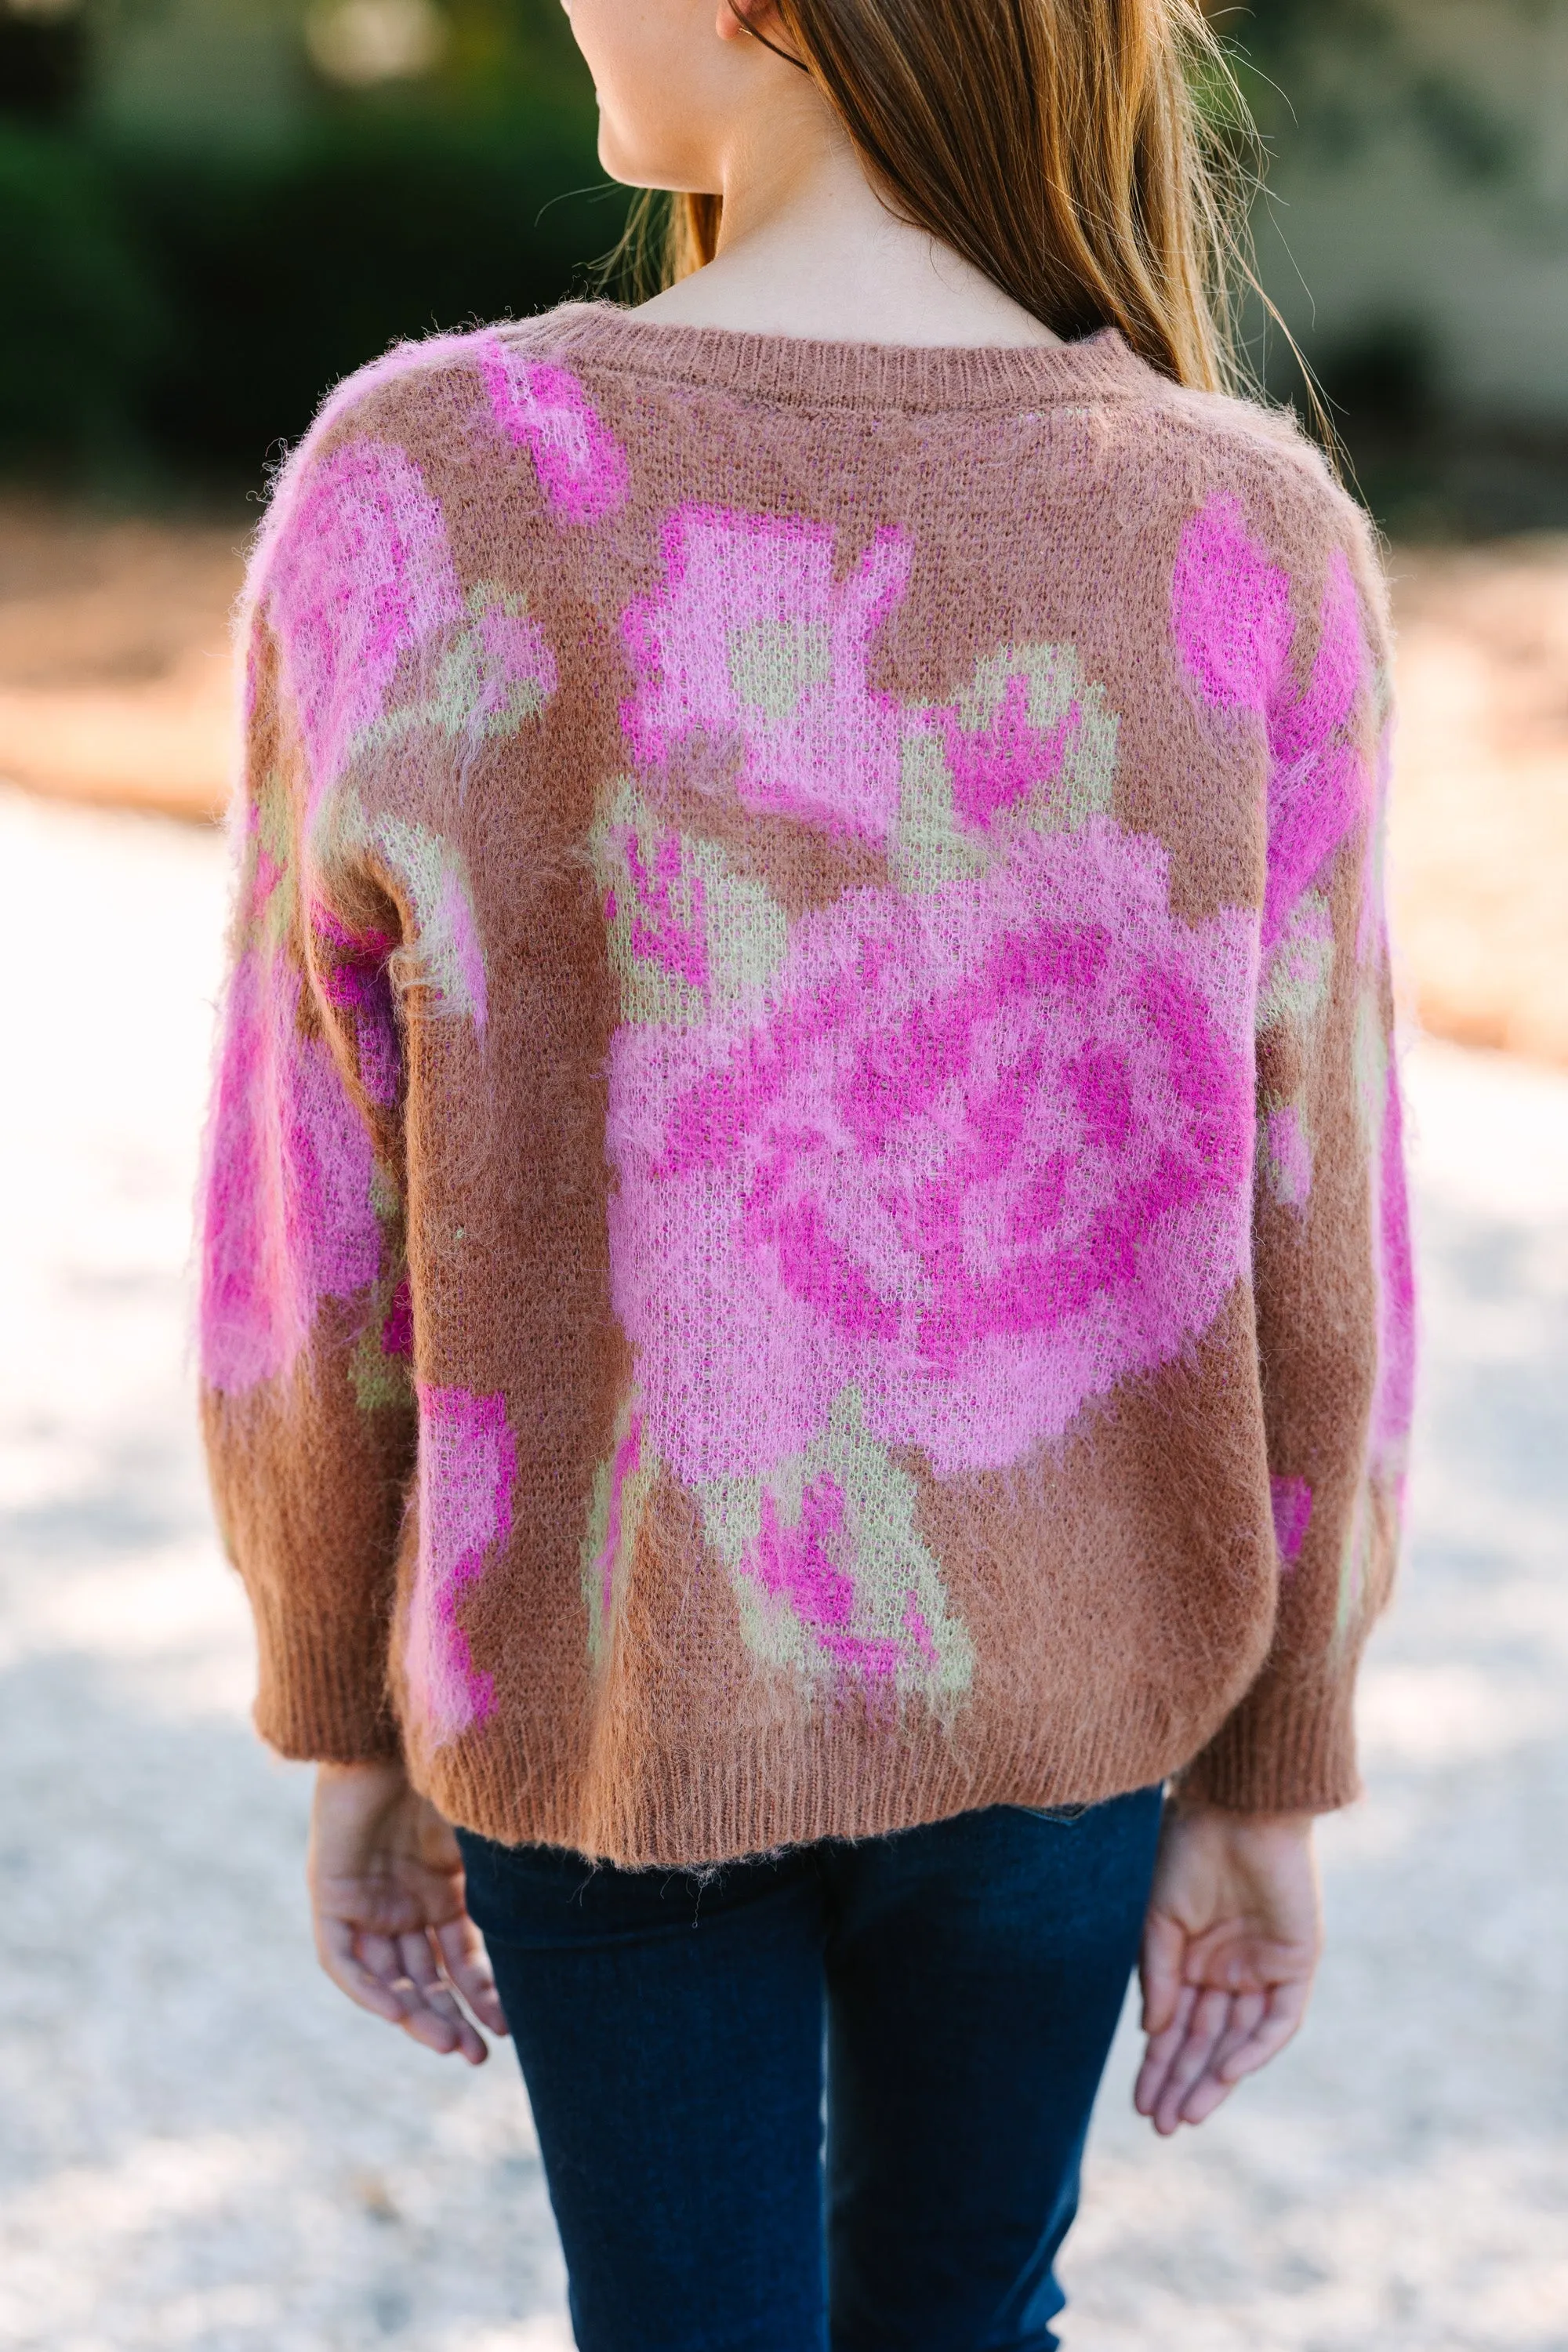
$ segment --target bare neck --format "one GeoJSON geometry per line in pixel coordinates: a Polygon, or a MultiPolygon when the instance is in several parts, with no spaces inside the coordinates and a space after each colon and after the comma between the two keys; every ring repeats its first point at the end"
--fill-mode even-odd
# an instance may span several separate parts
{"type": "Polygon", "coordinates": [[[664,322],[833,341],[921,346],[1049,346],[1060,339],[954,251],[891,213],[872,189],[848,142],[837,130],[813,125],[789,142],[739,133],[723,163],[723,229],[717,256],[708,266],[641,306],[641,315],[664,322]]]}

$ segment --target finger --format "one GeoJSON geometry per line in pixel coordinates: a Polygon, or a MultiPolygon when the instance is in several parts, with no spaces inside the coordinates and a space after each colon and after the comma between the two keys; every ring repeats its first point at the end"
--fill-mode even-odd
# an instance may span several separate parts
{"type": "Polygon", "coordinates": [[[398,2001],[400,2013],[406,2013],[412,1999],[417,2000],[416,1989],[407,1975],[398,1937],[362,1930],[358,1937],[358,1955],[362,1963],[398,2001]]]}
{"type": "Polygon", "coordinates": [[[463,2012],[457,1997],[442,1973],[437,1953],[427,1931],[397,1938],[397,1962],[402,1973],[398,1990],[404,2003],[404,2026],[421,2045],[446,2054],[457,2050],[479,2063],[485,2047],[463,2012]]]}
{"type": "Polygon", "coordinates": [[[402,2023],[404,2009],[395,1993],[364,1965],[358,1953],[356,1930],[346,1921],[331,1918],[317,1919],[317,1954],[324,1972],[356,2004],[393,2023],[402,2023]]]}
{"type": "Polygon", "coordinates": [[[1180,2123],[1182,2105],[1189,2091],[1205,2072],[1212,2053],[1231,2019],[1232,1996],[1216,1989],[1202,1991],[1193,2011],[1184,2042],[1173,2060],[1154,2111],[1155,2128],[1164,2137],[1173,2132],[1180,2123]]]}
{"type": "Polygon", "coordinates": [[[1281,1989],[1268,1998],[1264,2016],[1254,2032],[1224,2063],[1224,2075],[1227,2081],[1238,2081],[1268,2063],[1292,2040],[1305,2012],[1306,1990],[1281,1989]]]}
{"type": "Polygon", "coordinates": [[[1202,2072],[1191,2083],[1181,2101],[1179,2120],[1192,2126],[1200,2123],[1218,2108],[1236,2085],[1220,2072],[1226,2058],[1246,2044],[1264,2016],[1268,1997],[1258,1992],[1231,1997],[1229,2019],[1208,2056],[1202,2072]]]}
{"type": "Polygon", "coordinates": [[[1207,2119],[1231,2095],[1237,2085],[1217,2079],[1211,2067],[1190,2089],[1182,2102],[1179,2121],[1190,2126],[1195,2126],[1207,2119]]]}
{"type": "Polygon", "coordinates": [[[422,2045],[447,2054],[456,2050],[472,2063],[480,2063],[488,2053],[486,2044],[468,2019],[454,1990],[443,1972],[439,1949],[433,1930],[398,1939],[407,1985],[405,2027],[422,2045]]]}
{"type": "Polygon", "coordinates": [[[482,1940],[470,1919],[467,1916],[444,1923],[434,1931],[444,1970],[478,2021],[502,2037],[510,2032],[482,1940]]]}
{"type": "Polygon", "coordinates": [[[1195,1988],[1182,1986],[1171,2022],[1161,2033],[1151,2037],[1135,2091],[1135,2103],[1142,2113],[1152,2115],[1174,2059],[1183,2045],[1198,1995],[1195,1988]]]}
{"type": "Polygon", "coordinates": [[[416,2001],[401,2020],[403,2029],[416,2042],[439,2055],[460,2054],[470,2065],[483,2063],[489,2049],[473,2025],[463,2015],[448,1993],[439,1997],[447,2005],[438,2007],[437,2000],[416,2001]]]}
{"type": "Polygon", "coordinates": [[[1165,1914],[1151,1909],[1145,1922],[1140,1967],[1142,1999],[1142,2029],[1152,2037],[1163,2033],[1173,2021],[1183,1984],[1186,1936],[1181,1925],[1165,1914]]]}
{"type": "Polygon", "coordinates": [[[437,1955],[427,1930],[422,1928],[415,1933],[405,1933],[397,1938],[398,1959],[405,1978],[426,1998],[444,1985],[437,1955]]]}
{"type": "Polygon", "coordinates": [[[1213,2042],[1213,2027],[1189,2033],[1170,2066],[1150,2117],[1162,2137],[1173,2134],[1181,2123],[1183,2107],[1194,2084],[1202,2078],[1213,2042]]]}
{"type": "Polygon", "coordinates": [[[396,2021],[416,2042],[441,2055],[459,2052],[473,2063],[479,2063],[485,2053],[485,2044],[464,2015],[453,1993],[441,1976],[426,1939],[421,1937],[421,1950],[400,1949],[391,1966],[395,1979],[387,1989],[398,2005],[396,2021]]]}
{"type": "Polygon", "coordinates": [[[1265,2065],[1283,2049],[1298,2032],[1306,2011],[1310,1986],[1304,1981],[1277,1986],[1267,1998],[1265,2013],[1248,2038],[1223,2063],[1223,2078],[1230,2085],[1265,2065]]]}
{"type": "Polygon", "coordinates": [[[1224,2070],[1229,2059],[1247,2042],[1262,2022],[1268,2010],[1268,1995],[1262,1991],[1250,1991],[1234,1997],[1230,2023],[1211,2055],[1207,2071],[1210,2075],[1222,2080],[1226,2079],[1224,2070]]]}
{"type": "Polygon", "coordinates": [[[500,2034],[508,2031],[484,1943],[472,1921],[465,1914],[443,1924],[434,1931],[436,1943],[446,1975],[470,2009],[500,2034]]]}
{"type": "Polygon", "coordinates": [[[405,1954],[400,1940],[363,1935],[348,1921],[321,1918],[318,1922],[318,1953],[326,1973],[355,2004],[407,2032],[414,2041],[441,2055],[458,2051],[470,2064],[481,2063],[489,2053],[481,2037],[463,2015],[449,1990],[442,1982],[424,1937],[424,1957],[405,1954]],[[433,1988],[427,1995],[408,1964],[410,1959],[427,1973],[433,1988]]]}
{"type": "Polygon", "coordinates": [[[1181,2104],[1181,2120],[1190,2126],[1201,2123],[1220,2105],[1246,2075],[1266,2063],[1291,2038],[1304,2012],[1306,1988],[1299,1988],[1300,2001],[1286,2004],[1286,2015],[1270,2021],[1270,1995],[1253,1994],[1240,1997],[1233,2003],[1233,2022],[1212,2054],[1204,2074],[1194,2082],[1181,2104]]]}
{"type": "Polygon", "coordinates": [[[1151,2035],[1134,2092],[1134,2103],[1138,2112],[1152,2116],[1176,2054],[1182,2047],[1198,1995],[1196,1987],[1180,1986],[1170,2022],[1161,2032],[1151,2035]]]}
{"type": "Polygon", "coordinates": [[[395,1938],[361,1936],[361,1956],[398,2005],[398,2021],[420,2045],[443,2055],[458,2050],[476,2063],[484,2053],[483,2045],[468,2022],[441,1975],[426,1932],[395,1938]]]}

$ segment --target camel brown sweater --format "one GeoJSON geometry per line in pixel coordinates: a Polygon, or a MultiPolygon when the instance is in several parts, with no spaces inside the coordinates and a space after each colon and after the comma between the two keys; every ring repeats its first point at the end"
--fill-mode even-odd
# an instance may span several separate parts
{"type": "Polygon", "coordinates": [[[261,1732],[297,1758],[405,1757],[414,1780],[457,1822],[631,1863],[702,1863],[801,1840],[881,1832],[995,1802],[1087,1802],[1168,1775],[1229,1807],[1331,1809],[1354,1794],[1352,1682],[1394,1556],[1410,1386],[1411,1288],[1379,858],[1387,686],[1381,583],[1363,520],[1293,431],[1258,410],[1171,387],[1110,334],[1057,350],[891,350],[682,329],[579,305],[531,322],[404,349],[342,388],[282,475],[252,569],[238,908],[205,1182],[204,1409],[219,1514],[259,1628],[261,1732]]]}

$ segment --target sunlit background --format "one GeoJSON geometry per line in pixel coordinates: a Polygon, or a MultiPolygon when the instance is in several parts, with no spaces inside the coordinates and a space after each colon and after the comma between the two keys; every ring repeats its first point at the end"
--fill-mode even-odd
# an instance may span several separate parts
{"type": "MultiPolygon", "coordinates": [[[[394,339],[591,291],[625,215],[594,162],[592,95],[550,0],[0,0],[0,887],[11,988],[0,1061],[0,2352],[560,2352],[570,2341],[536,2153],[510,2059],[460,2077],[343,2005],[312,1969],[299,1870],[309,1776],[268,1759],[248,1733],[249,1625],[212,1536],[194,1442],[187,1349],[189,1199],[220,956],[229,699],[226,625],[266,472],[331,381],[394,339]]],[[[1324,1830],[1331,1945],[1309,2034],[1198,2135],[1162,2147],[1129,2114],[1130,2022],[1108,2082],[1068,2273],[1070,2352],[1563,2352],[1568,2346],[1568,0],[1264,0],[1216,13],[1271,153],[1254,226],[1262,278],[1331,398],[1351,463],[1392,542],[1403,709],[1391,848],[1415,1138],[1426,1349],[1406,1576],[1363,1684],[1367,1801],[1324,1830]]],[[[1255,352],[1280,397],[1300,391],[1278,333],[1255,352]]]]}

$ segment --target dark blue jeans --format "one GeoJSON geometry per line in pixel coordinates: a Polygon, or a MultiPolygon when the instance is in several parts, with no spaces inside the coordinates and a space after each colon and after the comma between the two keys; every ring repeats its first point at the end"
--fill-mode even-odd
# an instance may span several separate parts
{"type": "Polygon", "coordinates": [[[860,1843],[826,1843],[728,1865],[716,1874],[620,1870],[543,1847],[509,1848],[464,1833],[470,1909],[486,1939],[526,2081],[570,2277],[572,2312],[581,2352],[1047,2352],[1063,2300],[1052,2266],[1076,2210],[1079,2162],[1090,2112],[1136,1952],[1152,1874],[1162,1800],[1149,1789],[1065,1819],[1002,1807],[860,1843]]]}

